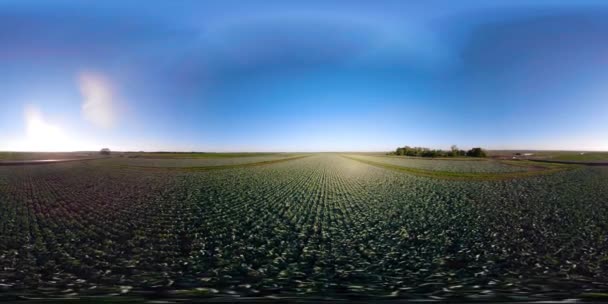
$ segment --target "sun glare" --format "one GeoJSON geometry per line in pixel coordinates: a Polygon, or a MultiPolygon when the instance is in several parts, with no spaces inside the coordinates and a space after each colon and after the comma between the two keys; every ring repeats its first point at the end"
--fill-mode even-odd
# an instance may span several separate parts
{"type": "Polygon", "coordinates": [[[44,117],[41,111],[37,108],[33,106],[28,106],[25,110],[25,138],[20,146],[20,150],[29,151],[48,151],[52,152],[57,151],[69,151],[73,148],[68,137],[63,129],[58,125],[48,122],[44,117]]]}

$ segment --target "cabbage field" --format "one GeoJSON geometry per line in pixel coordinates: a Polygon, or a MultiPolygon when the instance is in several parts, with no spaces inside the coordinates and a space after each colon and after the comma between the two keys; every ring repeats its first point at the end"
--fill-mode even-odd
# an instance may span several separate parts
{"type": "Polygon", "coordinates": [[[177,167],[182,168],[197,167],[228,166],[254,163],[275,161],[300,156],[306,154],[297,154],[277,153],[271,155],[255,156],[233,157],[209,158],[139,158],[119,157],[109,158],[99,162],[100,165],[111,165],[134,167],[177,167]]]}
{"type": "MultiPolygon", "coordinates": [[[[425,169],[455,173],[462,165],[463,175],[457,180],[442,175],[430,176],[387,168],[353,159],[361,157],[326,153],[289,157],[279,162],[260,161],[255,167],[248,159],[221,170],[193,170],[155,163],[156,169],[139,168],[140,162],[125,157],[118,166],[107,160],[28,166],[0,167],[0,300],[95,297],[140,300],[159,299],[172,300],[217,298],[236,299],[395,299],[441,301],[524,301],[554,299],[606,300],[608,293],[608,167],[569,166],[542,168],[472,161],[463,165],[425,160],[425,169]],[[499,179],[481,179],[489,174],[517,174],[530,171],[544,174],[509,175],[499,179]],[[486,174],[468,181],[471,171],[486,174]]],[[[408,160],[398,166],[411,165],[408,160]]]]}
{"type": "Polygon", "coordinates": [[[460,172],[484,173],[518,172],[532,170],[528,167],[510,165],[505,162],[496,161],[492,160],[478,159],[463,160],[457,159],[437,159],[416,157],[386,156],[356,155],[355,157],[366,160],[407,167],[412,168],[416,168],[437,171],[460,172]]]}

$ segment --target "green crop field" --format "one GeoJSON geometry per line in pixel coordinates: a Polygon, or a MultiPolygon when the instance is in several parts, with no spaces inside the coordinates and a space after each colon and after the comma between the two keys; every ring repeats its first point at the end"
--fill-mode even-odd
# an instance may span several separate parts
{"type": "Polygon", "coordinates": [[[248,164],[272,162],[294,158],[307,155],[308,154],[297,154],[278,153],[269,155],[259,154],[254,154],[237,157],[233,156],[223,157],[215,156],[217,157],[177,158],[173,158],[169,157],[165,158],[155,158],[150,156],[134,158],[126,157],[114,157],[101,160],[96,164],[104,166],[111,165],[130,167],[153,168],[194,168],[215,167],[238,166],[248,164]]]}
{"type": "Polygon", "coordinates": [[[0,161],[9,160],[13,161],[16,160],[29,160],[52,159],[70,159],[83,158],[98,157],[100,153],[94,152],[16,152],[0,151],[0,161]]]}
{"type": "Polygon", "coordinates": [[[127,156],[135,158],[153,158],[158,159],[171,158],[175,158],[179,159],[184,158],[188,159],[189,158],[199,159],[200,158],[239,158],[244,157],[267,156],[285,155],[288,153],[207,153],[185,152],[128,152],[123,154],[127,156]]]}
{"type": "Polygon", "coordinates": [[[349,156],[366,161],[378,162],[391,165],[435,171],[442,171],[466,173],[493,173],[516,172],[531,170],[524,166],[513,166],[507,163],[497,161],[474,158],[466,159],[437,159],[414,157],[392,156],[353,155],[349,156]]]}
{"type": "Polygon", "coordinates": [[[608,161],[608,152],[562,152],[560,153],[555,153],[549,156],[553,159],[568,161],[608,161]]]}
{"type": "Polygon", "coordinates": [[[317,301],[330,299],[464,301],[525,301],[567,299],[598,300],[608,297],[608,187],[608,167],[544,164],[525,161],[474,161],[422,160],[385,157],[378,155],[322,153],[318,154],[258,155],[205,159],[156,159],[119,157],[81,162],[0,167],[0,300],[55,298],[61,301],[77,298],[101,301],[159,300],[174,301],[223,299],[310,300],[317,301]]]}
{"type": "Polygon", "coordinates": [[[521,157],[517,153],[521,155],[526,154],[531,154],[525,158],[533,159],[550,160],[560,161],[579,162],[608,162],[608,152],[588,151],[541,151],[527,150],[505,151],[496,150],[494,151],[489,151],[489,155],[495,156],[512,157],[510,156],[521,157]]]}

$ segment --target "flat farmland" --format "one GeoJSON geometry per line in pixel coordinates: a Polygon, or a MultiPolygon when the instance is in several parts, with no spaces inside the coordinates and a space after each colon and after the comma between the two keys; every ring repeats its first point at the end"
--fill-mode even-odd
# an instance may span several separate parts
{"type": "Polygon", "coordinates": [[[166,157],[155,155],[140,157],[114,157],[97,161],[96,163],[100,165],[151,168],[192,168],[215,167],[222,167],[249,164],[273,162],[301,157],[308,154],[298,154],[276,153],[277,154],[260,155],[244,156],[232,157],[234,156],[222,157],[166,157]]]}
{"type": "Polygon", "coordinates": [[[361,155],[350,155],[359,159],[405,167],[423,169],[437,171],[458,172],[465,173],[494,173],[515,172],[528,171],[531,167],[521,166],[515,166],[511,163],[492,160],[480,159],[438,159],[415,157],[393,156],[361,155]]]}
{"type": "MultiPolygon", "coordinates": [[[[418,171],[396,170],[376,164],[387,157],[331,154],[292,155],[274,163],[275,156],[262,156],[253,162],[237,158],[222,170],[190,170],[191,164],[176,167],[174,159],[153,160],[155,169],[142,168],[139,159],[123,158],[29,166],[0,167],[0,300],[45,297],[64,299],[88,296],[133,299],[164,298],[170,299],[247,298],[276,299],[306,298],[315,299],[399,299],[471,301],[484,300],[604,299],[608,288],[608,212],[608,169],[604,167],[569,166],[536,168],[526,162],[513,165],[474,160],[463,165],[427,160],[423,168],[406,160],[390,166],[465,174],[456,180],[440,175],[425,176],[418,171]],[[490,174],[508,174],[499,179],[487,178],[490,174]],[[541,171],[546,174],[507,175],[541,171]]],[[[226,160],[214,159],[201,166],[226,165],[226,160]]]]}

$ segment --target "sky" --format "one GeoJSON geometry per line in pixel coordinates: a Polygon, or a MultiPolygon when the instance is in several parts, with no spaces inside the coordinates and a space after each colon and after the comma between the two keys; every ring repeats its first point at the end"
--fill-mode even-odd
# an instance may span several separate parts
{"type": "Polygon", "coordinates": [[[593,150],[608,150],[608,1],[331,1],[276,1],[272,0],[224,1],[61,1],[0,0],[0,151],[74,151],[107,149],[127,151],[386,151],[405,145],[448,149],[453,143],[462,148],[593,150]]]}

